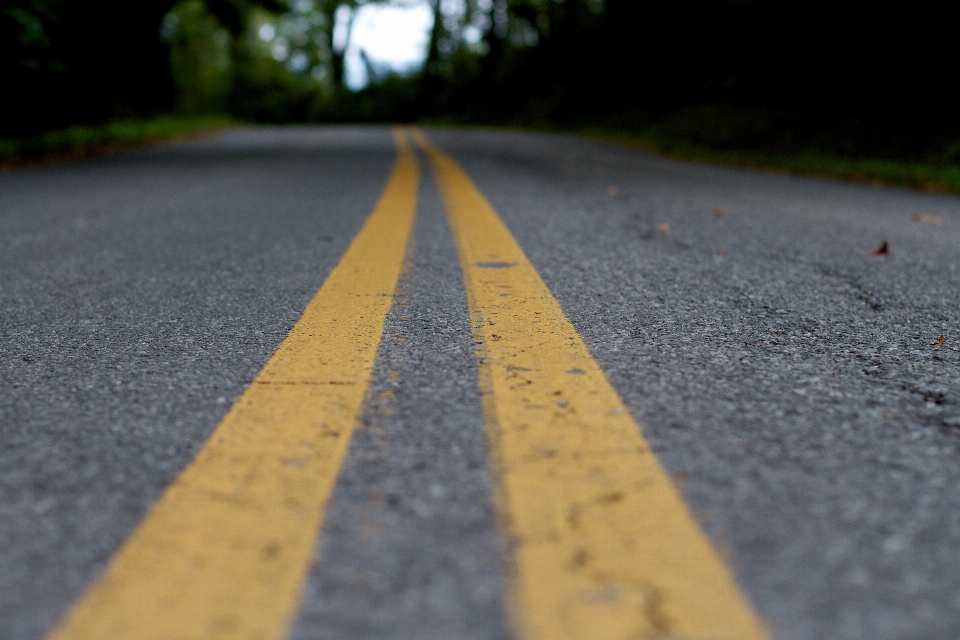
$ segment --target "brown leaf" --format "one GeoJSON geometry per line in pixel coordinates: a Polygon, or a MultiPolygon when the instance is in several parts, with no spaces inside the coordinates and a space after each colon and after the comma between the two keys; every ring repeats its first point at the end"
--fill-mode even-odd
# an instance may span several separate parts
{"type": "Polygon", "coordinates": [[[879,256],[884,256],[888,255],[888,242],[884,240],[878,248],[872,251],[870,255],[879,256]]]}
{"type": "Polygon", "coordinates": [[[930,342],[931,345],[945,344],[946,340],[944,335],[940,335],[936,340],[930,342]]]}
{"type": "Polygon", "coordinates": [[[944,218],[941,216],[923,213],[916,213],[911,214],[911,220],[921,222],[921,223],[939,226],[944,223],[944,218]]]}
{"type": "Polygon", "coordinates": [[[720,207],[713,209],[713,215],[716,217],[723,217],[725,213],[724,209],[720,207]]]}

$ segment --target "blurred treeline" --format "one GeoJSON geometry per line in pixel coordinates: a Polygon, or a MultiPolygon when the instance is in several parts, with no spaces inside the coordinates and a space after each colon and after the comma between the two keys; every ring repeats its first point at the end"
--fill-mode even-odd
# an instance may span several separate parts
{"type": "Polygon", "coordinates": [[[344,87],[344,51],[353,18],[365,0],[5,0],[0,18],[0,61],[4,93],[0,138],[69,125],[174,112],[185,114],[228,114],[245,120],[281,122],[380,121],[441,121],[645,132],[663,140],[715,148],[748,148],[778,152],[814,152],[956,163],[960,158],[960,117],[952,97],[957,55],[954,28],[941,9],[916,3],[895,8],[847,0],[687,0],[392,0],[396,5],[428,4],[435,18],[422,68],[398,73],[364,57],[370,84],[358,92],[344,87]]]}

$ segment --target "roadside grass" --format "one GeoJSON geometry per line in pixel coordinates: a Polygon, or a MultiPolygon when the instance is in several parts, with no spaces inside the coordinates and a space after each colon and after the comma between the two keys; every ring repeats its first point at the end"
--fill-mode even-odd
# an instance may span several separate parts
{"type": "MultiPolygon", "coordinates": [[[[847,156],[817,149],[817,145],[778,151],[755,148],[755,131],[744,132],[738,119],[713,109],[699,109],[693,112],[698,123],[691,125],[690,118],[679,118],[679,125],[667,126],[654,122],[645,129],[592,124],[572,127],[534,126],[534,129],[568,132],[615,143],[632,145],[663,156],[695,161],[906,187],[928,191],[960,194],[960,160],[957,151],[933,155],[929,161],[905,160],[890,158],[872,158],[863,153],[847,156]]],[[[238,122],[228,116],[203,116],[189,117],[165,115],[151,119],[123,120],[96,126],[77,126],[14,139],[0,139],[0,168],[60,161],[94,156],[165,140],[202,134],[224,128],[238,122]]],[[[434,118],[423,123],[462,126],[467,123],[434,118]]],[[[530,129],[518,122],[513,128],[530,129]]]]}
{"type": "Polygon", "coordinates": [[[852,112],[822,113],[743,107],[720,104],[701,104],[661,113],[634,111],[611,113],[607,120],[581,122],[576,132],[610,141],[636,145],[658,154],[674,158],[906,187],[938,192],[960,193],[960,123],[916,116],[866,115],[852,112]]]}
{"type": "Polygon", "coordinates": [[[235,120],[222,116],[182,117],[166,115],[144,120],[123,120],[95,126],[77,125],[64,129],[11,139],[0,139],[0,167],[7,168],[16,166],[90,157],[169,139],[190,136],[217,130],[234,124],[235,120]]]}
{"type": "MultiPolygon", "coordinates": [[[[783,132],[768,124],[773,118],[764,113],[731,113],[727,110],[700,107],[665,117],[643,114],[639,117],[612,117],[605,123],[594,121],[560,123],[522,119],[506,123],[492,122],[481,124],[480,128],[569,134],[640,148],[659,156],[722,165],[747,167],[762,170],[823,177],[880,185],[899,186],[931,192],[960,194],[960,135],[948,135],[928,142],[929,150],[925,153],[905,153],[888,145],[881,139],[871,145],[863,144],[864,133],[845,137],[834,129],[802,131],[797,135],[787,135],[788,144],[778,144],[777,135],[783,132]],[[842,152],[830,145],[847,147],[842,152]],[[753,120],[746,127],[742,121],[753,120]]],[[[427,126],[478,127],[475,122],[454,118],[430,118],[419,121],[427,126]]]]}
{"type": "Polygon", "coordinates": [[[960,194],[960,164],[931,163],[864,158],[847,158],[814,151],[791,153],[774,153],[750,150],[718,150],[683,142],[673,141],[653,134],[631,133],[591,128],[578,133],[606,141],[637,146],[656,154],[679,159],[834,178],[843,180],[865,182],[881,185],[902,186],[927,191],[960,194]]]}

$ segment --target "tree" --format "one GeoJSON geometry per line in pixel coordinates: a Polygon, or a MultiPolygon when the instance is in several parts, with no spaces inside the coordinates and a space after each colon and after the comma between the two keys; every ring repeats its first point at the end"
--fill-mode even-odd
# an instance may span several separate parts
{"type": "MultiPolygon", "coordinates": [[[[120,117],[132,117],[168,111],[174,107],[174,86],[167,45],[161,41],[159,33],[163,18],[172,8],[175,0],[90,0],[83,2],[68,0],[8,0],[0,14],[0,71],[8,98],[0,102],[0,136],[11,137],[75,123],[94,123],[120,117]]],[[[229,29],[242,30],[241,16],[248,7],[259,6],[274,10],[283,8],[278,0],[211,0],[211,9],[229,29]]]]}

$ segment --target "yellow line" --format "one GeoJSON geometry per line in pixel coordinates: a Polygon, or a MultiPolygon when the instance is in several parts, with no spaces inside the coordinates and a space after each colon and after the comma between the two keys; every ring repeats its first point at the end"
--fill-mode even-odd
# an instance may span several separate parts
{"type": "Polygon", "coordinates": [[[460,254],[480,366],[486,418],[500,487],[499,507],[514,543],[515,559],[511,614],[518,637],[524,640],[647,639],[651,638],[755,640],[767,638],[766,631],[725,566],[694,521],[616,393],[530,262],[488,202],[454,161],[435,148],[418,131],[413,135],[429,153],[460,254]]]}
{"type": "Polygon", "coordinates": [[[414,219],[419,172],[417,159],[398,132],[399,155],[383,195],[355,240],[270,361],[221,422],[194,461],[167,490],[97,582],[80,599],[51,634],[50,640],[91,640],[282,639],[295,609],[323,514],[362,403],[414,219]]]}

